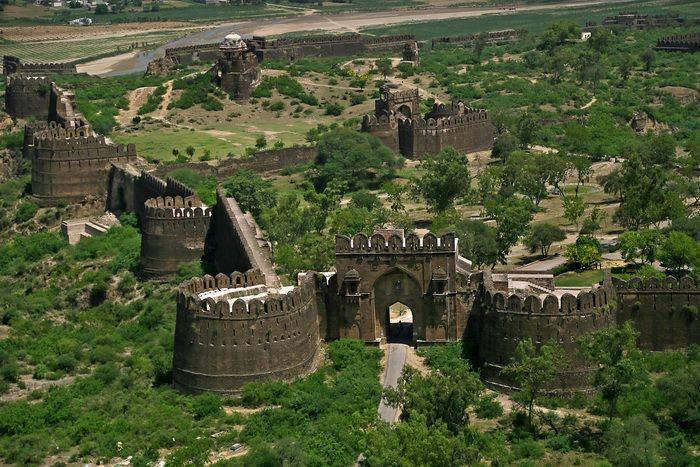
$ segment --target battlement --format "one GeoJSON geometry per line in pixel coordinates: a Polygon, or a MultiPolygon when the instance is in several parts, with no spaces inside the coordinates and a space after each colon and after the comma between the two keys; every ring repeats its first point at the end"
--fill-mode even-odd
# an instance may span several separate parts
{"type": "Polygon", "coordinates": [[[68,161],[128,157],[126,158],[136,157],[136,149],[134,144],[123,145],[111,143],[104,136],[96,134],[88,127],[82,127],[74,129],[61,127],[49,126],[46,130],[35,133],[33,137],[34,155],[35,159],[43,161],[56,160],[68,161]]]}
{"type": "Polygon", "coordinates": [[[404,125],[419,130],[431,130],[448,129],[452,128],[472,125],[478,123],[484,123],[489,122],[489,117],[488,112],[482,109],[465,109],[465,114],[437,118],[424,118],[420,116],[415,116],[411,119],[406,119],[400,122],[400,125],[404,125]]]}
{"type": "Polygon", "coordinates": [[[12,75],[18,73],[34,73],[57,74],[63,74],[76,73],[76,67],[74,63],[50,62],[22,62],[20,58],[13,56],[5,55],[3,58],[3,75],[12,75]]]}
{"type": "Polygon", "coordinates": [[[414,34],[399,34],[397,35],[375,36],[376,37],[368,36],[362,36],[362,41],[368,46],[389,44],[394,43],[402,43],[409,42],[417,40],[414,34]]]}
{"type": "Polygon", "coordinates": [[[165,192],[171,196],[180,196],[184,198],[194,197],[197,196],[194,190],[190,188],[190,187],[179,181],[170,177],[166,177],[166,188],[165,192]]]}
{"type": "Polygon", "coordinates": [[[242,320],[252,320],[274,318],[297,313],[314,297],[315,279],[313,274],[307,274],[299,285],[274,288],[266,286],[264,275],[256,268],[244,274],[236,271],[230,275],[219,274],[215,277],[194,278],[181,284],[178,299],[179,306],[202,318],[242,320]],[[191,290],[200,290],[192,293],[191,290]]]}
{"type": "Polygon", "coordinates": [[[618,278],[612,277],[612,283],[618,291],[655,292],[671,293],[675,292],[684,293],[691,290],[697,291],[698,287],[693,277],[685,276],[679,280],[672,276],[668,276],[663,279],[658,279],[653,277],[645,279],[637,277],[632,278],[626,281],[618,278]]]}
{"type": "Polygon", "coordinates": [[[588,291],[582,290],[575,296],[570,293],[565,293],[561,295],[551,294],[529,295],[523,299],[515,294],[508,295],[504,292],[485,290],[483,297],[483,304],[485,308],[496,312],[548,316],[558,316],[565,315],[581,317],[587,315],[613,311],[607,309],[609,304],[614,304],[614,297],[610,290],[599,286],[588,291]]]}
{"type": "Polygon", "coordinates": [[[195,196],[184,197],[178,196],[173,197],[167,196],[148,199],[145,203],[145,213],[148,218],[157,219],[186,219],[206,217],[211,217],[213,211],[201,202],[199,198],[195,196]]]}
{"type": "Polygon", "coordinates": [[[199,51],[212,51],[217,50],[220,44],[219,42],[200,44],[180,46],[166,48],[165,53],[166,56],[174,56],[185,53],[199,51]]]}
{"type": "Polygon", "coordinates": [[[163,194],[163,195],[167,193],[167,186],[166,182],[159,178],[147,172],[143,171],[141,173],[140,180],[144,187],[146,192],[163,194]]]}
{"type": "Polygon", "coordinates": [[[40,86],[45,86],[47,92],[49,91],[51,86],[52,82],[48,77],[43,76],[27,75],[21,74],[17,74],[7,78],[7,87],[17,86],[20,87],[24,86],[29,87],[36,88],[40,86]]]}
{"type": "Polygon", "coordinates": [[[454,234],[449,233],[439,237],[431,233],[427,233],[422,237],[412,234],[405,236],[401,236],[395,233],[388,236],[376,233],[369,238],[360,232],[351,238],[344,235],[336,235],[336,241],[335,248],[336,254],[353,253],[393,253],[400,252],[409,253],[413,252],[422,254],[434,252],[448,252],[455,253],[457,250],[457,239],[454,234]]]}
{"type": "Polygon", "coordinates": [[[676,35],[668,36],[658,39],[656,47],[657,50],[674,51],[696,52],[696,51],[700,50],[700,33],[692,33],[694,34],[676,35]]]}
{"type": "Polygon", "coordinates": [[[395,89],[387,88],[381,90],[380,99],[386,102],[407,101],[417,100],[420,99],[419,93],[418,89],[395,89]]]}

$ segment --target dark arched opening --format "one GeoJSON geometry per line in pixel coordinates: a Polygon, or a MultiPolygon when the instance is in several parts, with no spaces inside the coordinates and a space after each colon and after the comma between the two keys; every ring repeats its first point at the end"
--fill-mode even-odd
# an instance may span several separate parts
{"type": "Polygon", "coordinates": [[[413,344],[413,312],[408,306],[400,302],[396,302],[387,308],[387,319],[388,325],[387,338],[387,342],[396,343],[413,344]]]}

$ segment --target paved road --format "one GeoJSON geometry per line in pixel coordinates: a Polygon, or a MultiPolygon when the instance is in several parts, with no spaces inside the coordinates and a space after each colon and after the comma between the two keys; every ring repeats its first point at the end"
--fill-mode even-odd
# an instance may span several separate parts
{"type": "MultiPolygon", "coordinates": [[[[406,361],[407,348],[407,344],[399,344],[391,343],[387,345],[387,361],[384,376],[384,387],[396,387],[406,361]]],[[[382,420],[391,423],[396,422],[400,416],[401,410],[399,407],[395,408],[386,404],[383,398],[378,408],[378,412],[382,420]]]]}
{"type": "MultiPolygon", "coordinates": [[[[216,42],[222,40],[225,35],[233,31],[243,35],[274,35],[305,31],[332,31],[357,32],[360,28],[409,22],[471,17],[499,13],[510,14],[497,7],[481,7],[435,8],[412,10],[361,12],[353,12],[333,14],[312,13],[291,17],[241,21],[226,23],[180,38],[151,51],[120,57],[117,63],[110,61],[110,66],[101,72],[90,68],[91,73],[103,75],[120,75],[143,72],[149,61],[164,54],[165,48],[169,47],[216,42]]],[[[585,0],[569,2],[519,6],[518,11],[550,10],[560,10],[566,8],[623,2],[627,0],[585,0]]]]}

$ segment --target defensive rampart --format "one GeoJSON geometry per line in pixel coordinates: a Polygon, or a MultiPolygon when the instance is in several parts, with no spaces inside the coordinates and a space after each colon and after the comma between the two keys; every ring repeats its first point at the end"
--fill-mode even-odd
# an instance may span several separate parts
{"type": "Polygon", "coordinates": [[[228,273],[237,270],[254,268],[261,271],[271,287],[279,286],[279,280],[276,274],[268,253],[262,250],[256,238],[256,234],[247,221],[245,215],[234,198],[227,198],[222,190],[217,190],[217,201],[212,229],[216,253],[214,260],[217,270],[228,273]]]}
{"type": "Polygon", "coordinates": [[[631,320],[640,334],[638,342],[640,347],[652,350],[662,350],[685,347],[700,343],[700,291],[692,277],[685,277],[680,280],[670,276],[662,280],[651,278],[645,280],[635,278],[625,281],[613,278],[612,282],[616,291],[619,306],[617,314],[618,325],[631,320]]]}
{"type": "Polygon", "coordinates": [[[42,77],[34,77],[19,75],[8,76],[5,94],[5,109],[8,114],[15,118],[25,118],[34,117],[39,120],[47,120],[49,113],[49,102],[51,91],[51,83],[49,79],[42,77]]]}
{"type": "Polygon", "coordinates": [[[267,288],[263,274],[256,270],[249,270],[245,275],[238,272],[189,280],[181,284],[178,295],[173,367],[173,383],[176,389],[189,393],[208,391],[220,393],[235,393],[247,382],[271,379],[286,379],[301,375],[313,368],[319,345],[319,337],[314,274],[307,274],[298,287],[267,288]]]}
{"type": "Polygon", "coordinates": [[[217,166],[204,162],[160,165],[152,172],[159,177],[164,177],[175,170],[185,168],[207,176],[213,176],[221,179],[229,177],[239,170],[251,170],[258,173],[271,172],[311,162],[315,158],[317,151],[314,146],[290,147],[289,148],[260,151],[249,157],[236,159],[224,159],[219,161],[217,166]]]}
{"type": "Polygon", "coordinates": [[[523,298],[517,295],[508,295],[492,288],[488,272],[484,272],[484,281],[478,293],[483,312],[480,321],[479,359],[482,367],[482,377],[487,384],[496,388],[508,390],[515,388],[512,380],[501,372],[502,368],[510,363],[519,342],[529,338],[537,345],[552,343],[561,345],[568,361],[566,369],[560,372],[550,389],[579,390],[589,388],[593,368],[580,357],[581,353],[577,345],[577,339],[587,333],[615,325],[615,311],[614,292],[604,287],[596,287],[588,291],[580,291],[575,297],[572,293],[532,295],[523,298]]]}
{"type": "Polygon", "coordinates": [[[136,153],[134,144],[126,146],[113,144],[100,135],[96,135],[88,126],[75,129],[67,129],[51,122],[47,130],[33,134],[33,144],[27,149],[32,162],[32,194],[44,203],[49,204],[66,201],[80,201],[89,196],[104,196],[108,188],[111,163],[116,162],[127,163],[136,160],[136,153]]]}
{"type": "Polygon", "coordinates": [[[439,44],[464,45],[474,44],[477,40],[482,40],[487,44],[498,44],[519,41],[527,31],[525,30],[518,30],[508,29],[510,30],[494,31],[481,34],[473,34],[456,36],[442,37],[433,39],[431,43],[431,47],[434,48],[439,44]]]}
{"type": "Polygon", "coordinates": [[[693,33],[695,34],[677,35],[668,36],[658,39],[655,49],[660,50],[667,51],[696,52],[700,50],[700,33],[693,33]]]}
{"type": "Polygon", "coordinates": [[[196,196],[185,197],[177,196],[173,197],[160,197],[147,200],[142,221],[141,264],[143,274],[148,277],[166,276],[176,273],[182,264],[193,261],[201,260],[205,253],[205,241],[209,228],[212,214],[212,210],[201,202],[196,196]]]}
{"type": "Polygon", "coordinates": [[[398,128],[401,154],[410,158],[419,157],[429,154],[435,154],[448,147],[452,147],[460,152],[474,152],[489,149],[493,143],[493,128],[487,112],[482,109],[467,109],[465,114],[435,119],[431,118],[425,119],[419,116],[408,119],[399,119],[398,128]]]}
{"type": "Polygon", "coordinates": [[[77,73],[75,63],[62,63],[48,62],[44,63],[36,62],[22,62],[19,57],[5,55],[3,58],[3,74],[7,76],[19,73],[30,75],[42,75],[73,74],[77,73]]]}

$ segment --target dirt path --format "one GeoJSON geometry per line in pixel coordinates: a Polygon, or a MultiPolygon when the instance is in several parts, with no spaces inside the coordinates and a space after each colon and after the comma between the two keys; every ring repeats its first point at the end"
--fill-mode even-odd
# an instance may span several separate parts
{"type": "Polygon", "coordinates": [[[166,114],[170,103],[172,99],[173,89],[173,80],[170,80],[164,83],[165,87],[165,93],[163,96],[162,102],[158,109],[154,112],[153,117],[158,119],[165,120],[166,114]]]}
{"type": "Polygon", "coordinates": [[[149,86],[151,87],[144,87],[138,88],[130,92],[129,97],[129,107],[125,110],[120,110],[118,115],[116,117],[117,122],[122,126],[126,126],[130,124],[132,120],[137,114],[140,107],[145,104],[148,98],[157,87],[149,86]]]}
{"type": "Polygon", "coordinates": [[[589,102],[581,107],[581,109],[586,109],[592,106],[597,100],[596,96],[595,98],[594,96],[589,102]]]}

